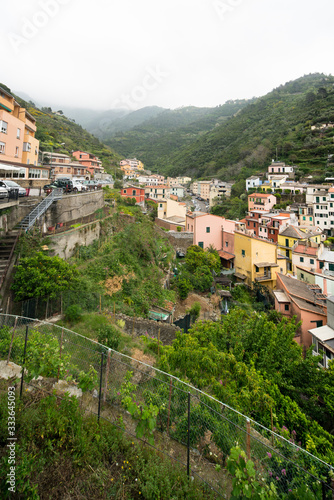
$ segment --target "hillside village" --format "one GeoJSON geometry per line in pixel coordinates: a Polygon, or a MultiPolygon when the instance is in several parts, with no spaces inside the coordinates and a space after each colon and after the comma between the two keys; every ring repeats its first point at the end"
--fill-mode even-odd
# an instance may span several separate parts
{"type": "MultiPolygon", "coordinates": [[[[328,298],[334,295],[334,252],[332,248],[334,232],[334,186],[329,178],[325,184],[313,184],[310,178],[295,180],[297,167],[273,160],[265,174],[254,175],[246,179],[246,190],[248,202],[247,216],[238,220],[230,220],[210,213],[210,209],[222,200],[230,198],[233,184],[219,179],[203,180],[194,180],[187,176],[168,177],[146,170],[141,160],[127,158],[120,161],[119,167],[123,178],[123,185],[119,190],[121,197],[134,200],[145,212],[145,203],[150,199],[156,206],[155,223],[166,231],[182,233],[184,237],[188,236],[187,245],[197,245],[203,249],[213,248],[218,251],[223,269],[220,273],[231,281],[244,284],[252,289],[256,283],[268,288],[274,299],[276,310],[288,317],[296,316],[301,323],[296,339],[305,350],[314,344],[314,352],[323,354],[322,366],[326,368],[334,355],[334,334],[328,314],[328,298]],[[289,201],[283,210],[280,206],[282,196],[289,201]]],[[[50,150],[39,153],[39,142],[36,138],[36,120],[26,109],[22,108],[12,95],[4,89],[0,89],[1,158],[0,174],[3,178],[18,181],[28,194],[44,195],[43,186],[63,178],[79,181],[83,190],[94,190],[105,185],[113,187],[115,180],[110,172],[106,172],[97,156],[89,152],[72,151],[71,155],[50,150]]],[[[7,209],[15,202],[8,200],[3,209],[7,209]]]]}
{"type": "MultiPolygon", "coordinates": [[[[334,355],[334,187],[331,177],[320,183],[313,183],[313,176],[302,176],[297,165],[273,160],[265,171],[245,178],[242,191],[237,197],[240,217],[232,219],[213,213],[233,198],[239,179],[199,178],[182,175],[173,177],[147,169],[141,158],[116,158],[111,150],[103,150],[103,158],[92,148],[67,147],[65,133],[56,140],[38,139],[38,109],[25,107],[6,89],[0,88],[0,244],[0,280],[2,312],[17,318],[22,316],[60,321],[61,340],[53,345],[61,363],[62,355],[64,325],[79,328],[83,311],[105,322],[87,333],[86,341],[102,350],[101,360],[73,376],[86,378],[87,385],[100,368],[99,416],[102,396],[103,360],[106,355],[106,381],[101,411],[114,403],[115,393],[108,401],[107,384],[112,350],[116,352],[123,337],[140,338],[147,350],[137,344],[116,354],[130,356],[135,370],[155,366],[216,398],[223,407],[213,421],[194,402],[192,409],[202,421],[193,440],[193,453],[205,458],[215,470],[211,483],[222,489],[220,467],[224,467],[238,440],[226,439],[225,421],[221,418],[228,403],[232,415],[250,427],[248,416],[253,419],[254,429],[247,428],[246,457],[251,458],[251,431],[253,456],[260,463],[254,444],[258,437],[268,456],[278,451],[272,447],[277,435],[288,437],[286,455],[294,450],[296,433],[302,447],[324,462],[325,470],[321,486],[318,480],[314,498],[319,498],[320,489],[331,491],[333,484],[329,472],[332,453],[332,362],[334,355]],[[266,355],[272,360],[281,344],[283,365],[272,363],[272,370],[260,368],[266,355]],[[30,258],[35,281],[26,285],[25,266],[30,258]],[[72,274],[81,274],[76,289],[67,288],[66,278],[72,274]],[[257,297],[244,311],[235,297],[257,297]],[[49,279],[47,258],[58,259],[56,271],[49,279]],[[270,433],[270,441],[255,430],[255,419],[270,433]],[[313,373],[313,385],[304,380],[305,369],[313,373]],[[39,276],[45,263],[46,273],[42,284],[39,276]],[[213,434],[216,425],[222,425],[221,433],[213,434]],[[238,342],[245,346],[240,357],[238,342]],[[264,343],[264,359],[258,343],[264,343]],[[67,304],[62,291],[69,292],[67,304]]],[[[167,402],[153,405],[159,391],[149,391],[154,430],[167,402]]],[[[180,408],[176,412],[171,433],[190,418],[190,405],[187,416],[180,408]]],[[[16,318],[12,336],[14,361],[21,363],[19,338],[15,336],[16,318]]],[[[279,465],[277,491],[288,494],[290,483],[279,486],[287,471],[279,465]]],[[[4,330],[3,356],[7,348],[8,332],[4,330]]],[[[49,117],[63,120],[62,115],[48,111],[49,117]]],[[[301,475],[290,468],[291,482],[301,475]]],[[[97,397],[97,389],[92,389],[87,401],[97,397]]],[[[206,466],[201,464],[199,471],[207,478],[206,466]]],[[[146,383],[146,376],[136,374],[142,385],[146,383]]],[[[185,438],[176,436],[176,440],[184,446],[185,438]]],[[[232,433],[240,424],[231,421],[232,433]]],[[[120,358],[120,372],[125,376],[123,362],[120,358]]],[[[47,343],[43,354],[50,356],[47,343]]],[[[123,391],[127,381],[118,386],[123,391]]]]}

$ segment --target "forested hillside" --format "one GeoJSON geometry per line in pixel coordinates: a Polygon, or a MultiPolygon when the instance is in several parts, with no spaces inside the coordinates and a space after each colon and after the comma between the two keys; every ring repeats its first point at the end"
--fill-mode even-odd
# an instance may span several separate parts
{"type": "Polygon", "coordinates": [[[175,124],[172,130],[160,122],[168,112],[162,114],[155,120],[141,126],[126,134],[118,135],[107,143],[123,154],[128,153],[141,158],[151,166],[171,175],[188,174],[193,177],[218,176],[225,180],[236,179],[244,179],[254,173],[265,169],[273,157],[300,166],[300,174],[314,173],[321,176],[334,169],[328,156],[334,153],[334,128],[311,129],[313,125],[334,122],[334,77],[321,74],[310,74],[281,86],[266,95],[249,103],[237,101],[234,106],[244,107],[239,111],[230,109],[225,115],[219,113],[226,105],[210,110],[208,114],[188,123],[175,124]]]}
{"type": "Polygon", "coordinates": [[[174,110],[167,110],[137,126],[128,132],[118,132],[113,137],[105,138],[105,142],[120,154],[129,157],[134,156],[141,159],[147,168],[160,172],[164,172],[176,153],[195,141],[208,131],[217,127],[231,116],[236,114],[251,101],[238,100],[236,101],[229,101],[223,105],[215,108],[206,108],[186,107],[174,110]]]}

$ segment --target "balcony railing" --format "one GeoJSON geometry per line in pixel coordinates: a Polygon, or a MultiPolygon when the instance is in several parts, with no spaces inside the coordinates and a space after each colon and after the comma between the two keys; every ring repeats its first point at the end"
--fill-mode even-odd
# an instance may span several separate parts
{"type": "Polygon", "coordinates": [[[270,281],[272,278],[272,274],[270,271],[264,274],[258,275],[255,276],[255,281],[270,281]]]}

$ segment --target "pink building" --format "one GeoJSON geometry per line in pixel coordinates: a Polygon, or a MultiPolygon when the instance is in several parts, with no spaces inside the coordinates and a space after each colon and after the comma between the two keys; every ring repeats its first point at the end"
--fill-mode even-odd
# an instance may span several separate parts
{"type": "Polygon", "coordinates": [[[317,285],[311,285],[290,276],[277,273],[277,282],[276,291],[273,292],[275,297],[275,310],[290,318],[296,315],[297,322],[301,321],[301,325],[297,332],[295,339],[298,343],[304,346],[304,350],[312,345],[312,336],[309,331],[314,328],[322,326],[327,324],[327,314],[326,295],[322,294],[321,288],[317,285]]]}
{"type": "Polygon", "coordinates": [[[211,244],[216,250],[222,249],[222,227],[226,220],[222,217],[200,212],[188,212],[186,216],[186,231],[193,232],[193,244],[197,245],[204,249],[208,248],[211,244]]]}
{"type": "Polygon", "coordinates": [[[276,198],[274,195],[265,193],[255,193],[248,195],[248,210],[251,211],[255,210],[259,210],[263,212],[267,212],[271,211],[271,210],[276,203],[276,198]]]}

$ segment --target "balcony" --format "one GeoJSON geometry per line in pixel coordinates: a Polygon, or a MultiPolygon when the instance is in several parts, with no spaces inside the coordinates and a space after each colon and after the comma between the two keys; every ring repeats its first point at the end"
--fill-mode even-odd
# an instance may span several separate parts
{"type": "Polygon", "coordinates": [[[271,271],[270,271],[260,275],[257,274],[255,278],[256,283],[257,282],[266,281],[271,281],[272,279],[272,275],[271,271]]]}

